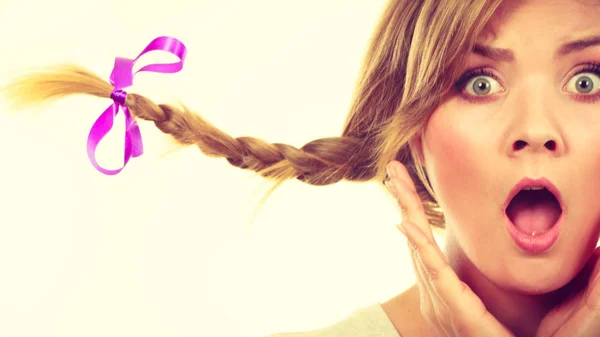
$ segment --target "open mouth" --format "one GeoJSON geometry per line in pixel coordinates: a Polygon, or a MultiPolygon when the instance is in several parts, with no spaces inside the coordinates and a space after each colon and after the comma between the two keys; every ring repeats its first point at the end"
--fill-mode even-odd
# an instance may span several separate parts
{"type": "Polygon", "coordinates": [[[533,235],[542,233],[551,228],[557,223],[563,211],[561,204],[555,193],[551,192],[546,186],[526,186],[521,188],[512,198],[506,208],[506,214],[513,224],[521,231],[533,235]]]}

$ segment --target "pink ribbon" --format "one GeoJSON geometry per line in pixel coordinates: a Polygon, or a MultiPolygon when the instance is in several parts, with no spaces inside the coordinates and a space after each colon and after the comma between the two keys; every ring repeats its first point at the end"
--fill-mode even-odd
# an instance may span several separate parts
{"type": "Polygon", "coordinates": [[[140,129],[135,119],[131,114],[125,104],[127,94],[123,89],[133,85],[133,76],[139,72],[146,71],[161,73],[176,73],[182,69],[187,50],[183,43],[176,39],[171,37],[158,37],[151,42],[134,60],[116,57],[113,70],[110,76],[110,83],[115,87],[110,97],[114,102],[100,116],[93,125],[89,133],[87,145],[88,156],[94,167],[99,171],[107,175],[115,175],[122,171],[132,157],[140,157],[143,153],[143,147],[140,129]],[[100,167],[96,160],[95,155],[96,149],[100,141],[106,136],[113,126],[114,119],[121,109],[124,111],[126,128],[125,135],[124,164],[121,168],[114,170],[108,170],[100,167]],[[143,55],[152,51],[166,51],[178,57],[180,61],[175,63],[167,64],[151,64],[144,66],[133,74],[133,67],[136,61],[143,55]]]}

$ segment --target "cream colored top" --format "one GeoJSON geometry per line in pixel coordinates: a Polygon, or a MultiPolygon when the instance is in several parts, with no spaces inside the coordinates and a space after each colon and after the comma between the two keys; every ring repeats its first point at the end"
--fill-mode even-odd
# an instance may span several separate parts
{"type": "Polygon", "coordinates": [[[316,330],[300,332],[291,332],[274,334],[265,337],[401,337],[396,329],[393,325],[380,303],[376,303],[369,306],[358,309],[349,316],[338,322],[330,326],[316,330]]]}

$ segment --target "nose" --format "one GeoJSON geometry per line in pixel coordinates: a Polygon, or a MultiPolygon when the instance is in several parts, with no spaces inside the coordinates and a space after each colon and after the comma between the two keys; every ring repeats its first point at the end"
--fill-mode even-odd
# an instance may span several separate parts
{"type": "Polygon", "coordinates": [[[509,142],[509,157],[516,157],[528,154],[545,154],[553,157],[560,156],[564,148],[558,129],[547,117],[543,117],[542,114],[538,114],[537,117],[530,117],[525,120],[523,118],[519,119],[522,123],[516,123],[514,135],[509,142]]]}
{"type": "Polygon", "coordinates": [[[529,92],[527,97],[518,97],[512,102],[515,104],[507,104],[506,108],[512,110],[510,128],[508,132],[509,135],[507,147],[509,157],[516,157],[528,154],[537,154],[555,157],[561,155],[565,149],[565,145],[561,135],[560,124],[558,120],[558,116],[555,112],[556,105],[548,95],[538,91],[537,94],[529,92]]]}

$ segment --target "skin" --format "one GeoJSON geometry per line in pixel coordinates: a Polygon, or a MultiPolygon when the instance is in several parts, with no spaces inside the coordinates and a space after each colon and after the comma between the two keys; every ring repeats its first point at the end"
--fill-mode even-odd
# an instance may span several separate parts
{"type": "MultiPolygon", "coordinates": [[[[429,120],[424,131],[411,144],[421,158],[446,219],[446,246],[442,256],[460,280],[469,287],[495,319],[517,336],[544,336],[544,330],[555,330],[562,326],[570,326],[566,318],[574,316],[582,322],[600,318],[600,310],[577,311],[591,294],[600,293],[595,284],[597,269],[594,251],[600,235],[600,210],[597,199],[600,188],[600,76],[590,70],[577,74],[590,63],[600,63],[600,44],[564,55],[556,55],[558,49],[566,42],[600,35],[600,3],[587,1],[545,0],[503,2],[478,42],[491,47],[510,49],[514,55],[513,61],[495,59],[472,53],[466,69],[486,68],[498,78],[475,75],[490,87],[490,93],[474,92],[471,80],[442,103],[429,120]],[[566,217],[558,240],[550,250],[539,254],[530,254],[520,249],[508,233],[501,210],[511,188],[523,177],[546,177],[558,188],[567,207],[566,217]],[[576,83],[586,75],[593,84],[592,92],[586,93],[576,83]],[[465,97],[479,97],[479,102],[467,101],[465,97]]],[[[382,305],[403,337],[434,336],[436,332],[422,315],[418,285],[382,305]]],[[[410,188],[414,185],[407,174],[400,174],[394,181],[397,187],[399,202],[404,209],[410,202],[410,188]]],[[[420,228],[423,238],[431,237],[431,231],[422,220],[417,208],[407,218],[420,228]]],[[[600,328],[587,325],[589,336],[600,335],[600,328]]],[[[559,336],[588,336],[572,329],[559,336]]],[[[401,163],[392,162],[390,167],[403,170],[401,163]]],[[[416,236],[407,235],[414,247],[416,236]]]]}

